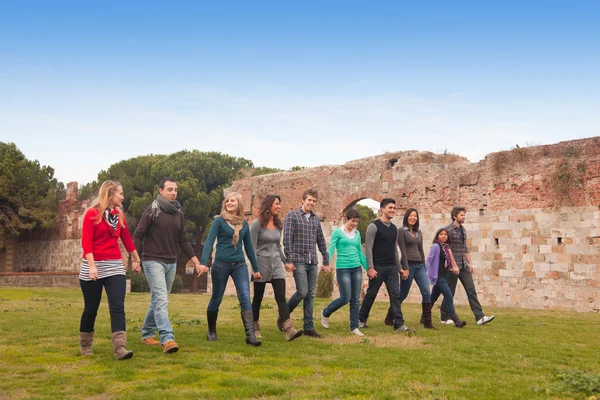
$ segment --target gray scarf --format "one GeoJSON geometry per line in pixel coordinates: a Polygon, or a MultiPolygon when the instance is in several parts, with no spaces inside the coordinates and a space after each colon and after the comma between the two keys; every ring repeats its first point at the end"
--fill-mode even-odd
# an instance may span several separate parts
{"type": "Polygon", "coordinates": [[[149,216],[152,220],[156,219],[159,215],[161,211],[163,211],[169,214],[175,214],[179,212],[181,208],[181,204],[176,200],[172,203],[165,198],[159,194],[153,202],[151,206],[151,210],[149,216]]]}

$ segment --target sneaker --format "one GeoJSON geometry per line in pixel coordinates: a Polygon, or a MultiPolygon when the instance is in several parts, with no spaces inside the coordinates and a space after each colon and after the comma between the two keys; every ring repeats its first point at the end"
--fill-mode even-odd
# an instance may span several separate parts
{"type": "Polygon", "coordinates": [[[396,327],[393,329],[397,332],[414,332],[416,331],[412,329],[403,324],[401,325],[396,327]]]}
{"type": "Polygon", "coordinates": [[[452,319],[444,320],[442,318],[441,323],[441,324],[452,325],[454,325],[454,321],[452,319]]]}
{"type": "Polygon", "coordinates": [[[477,321],[477,325],[483,325],[487,323],[492,321],[495,317],[494,315],[490,316],[485,316],[479,320],[477,321]]]}
{"type": "Polygon", "coordinates": [[[149,345],[161,345],[160,341],[156,340],[155,337],[150,337],[148,338],[142,338],[141,342],[144,344],[149,345]]]}
{"type": "Polygon", "coordinates": [[[179,348],[175,341],[171,340],[167,340],[169,341],[166,341],[163,347],[163,353],[174,353],[178,351],[180,349],[179,348]]]}
{"type": "Polygon", "coordinates": [[[323,311],[321,311],[321,316],[320,321],[322,326],[326,329],[330,328],[329,327],[329,317],[325,317],[323,313],[323,311]]]}
{"type": "Polygon", "coordinates": [[[353,330],[351,330],[351,334],[352,332],[353,334],[358,336],[361,337],[366,336],[357,328],[353,330]]]}
{"type": "Polygon", "coordinates": [[[310,330],[304,330],[304,336],[309,336],[315,338],[322,338],[322,336],[315,331],[317,330],[312,329],[310,330]]]}
{"type": "Polygon", "coordinates": [[[359,328],[368,329],[368,327],[367,322],[359,322],[359,328]]]}

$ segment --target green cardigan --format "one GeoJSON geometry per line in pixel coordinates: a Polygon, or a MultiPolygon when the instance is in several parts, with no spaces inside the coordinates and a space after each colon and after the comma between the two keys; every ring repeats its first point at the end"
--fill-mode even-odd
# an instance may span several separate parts
{"type": "Polygon", "coordinates": [[[368,270],[366,258],[362,249],[361,238],[360,232],[357,230],[353,239],[348,238],[342,231],[342,228],[337,228],[332,233],[330,244],[328,251],[330,260],[331,260],[335,251],[337,250],[336,268],[355,268],[362,265],[365,270],[368,270]]]}

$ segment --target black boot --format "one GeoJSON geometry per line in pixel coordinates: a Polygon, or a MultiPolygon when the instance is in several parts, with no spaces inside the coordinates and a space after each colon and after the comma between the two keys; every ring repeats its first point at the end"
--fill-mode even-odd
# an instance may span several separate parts
{"type": "Polygon", "coordinates": [[[455,327],[460,328],[464,327],[467,324],[466,321],[462,320],[460,320],[457,314],[455,314],[451,316],[451,318],[455,325],[455,327]]]}
{"type": "Polygon", "coordinates": [[[246,334],[246,343],[255,346],[260,346],[261,342],[256,339],[254,331],[253,311],[251,309],[247,310],[242,310],[241,315],[246,334]]]}
{"type": "Polygon", "coordinates": [[[385,325],[390,326],[394,326],[394,320],[392,310],[390,306],[388,309],[388,311],[384,321],[385,325]]]}
{"type": "Polygon", "coordinates": [[[422,303],[422,318],[423,324],[426,329],[437,329],[433,326],[432,321],[432,303],[422,303]]]}
{"type": "Polygon", "coordinates": [[[207,339],[209,341],[216,341],[217,339],[216,324],[217,323],[218,311],[208,311],[207,309],[207,320],[208,324],[207,339]]]}

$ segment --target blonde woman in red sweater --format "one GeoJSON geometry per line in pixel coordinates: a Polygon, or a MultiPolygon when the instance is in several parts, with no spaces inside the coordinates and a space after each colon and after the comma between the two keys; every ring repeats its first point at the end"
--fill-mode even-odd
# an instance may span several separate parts
{"type": "Polygon", "coordinates": [[[95,321],[101,300],[103,287],[106,292],[108,300],[111,320],[113,352],[116,359],[121,360],[133,357],[133,352],[126,349],[126,342],[124,302],[126,287],[125,269],[118,243],[119,237],[133,260],[133,272],[140,273],[140,259],[130,235],[122,209],[123,191],[120,182],[110,181],[104,181],[100,188],[98,197],[94,200],[84,216],[82,236],[83,260],[79,275],[80,285],[83,294],[85,306],[80,320],[80,354],[85,355],[93,355],[92,347],[95,321]]]}

